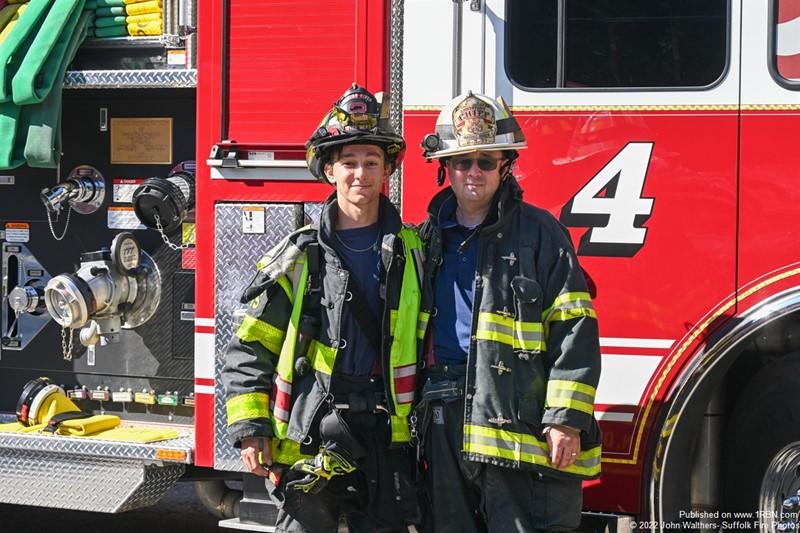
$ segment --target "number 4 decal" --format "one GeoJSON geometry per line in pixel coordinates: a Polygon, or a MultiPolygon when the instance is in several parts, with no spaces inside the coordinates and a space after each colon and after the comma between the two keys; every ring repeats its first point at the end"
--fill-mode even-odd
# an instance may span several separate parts
{"type": "Polygon", "coordinates": [[[577,254],[587,256],[609,256],[630,257],[636,254],[644,245],[647,229],[643,225],[652,213],[654,199],[642,197],[648,166],[654,143],[650,142],[630,142],[598,172],[562,209],[560,219],[565,226],[590,228],[580,240],[577,254]]]}

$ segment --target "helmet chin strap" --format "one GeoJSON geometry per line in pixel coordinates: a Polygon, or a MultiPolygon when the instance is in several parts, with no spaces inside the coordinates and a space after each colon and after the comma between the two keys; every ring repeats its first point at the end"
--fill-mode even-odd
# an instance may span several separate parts
{"type": "Polygon", "coordinates": [[[510,161],[506,163],[500,168],[501,181],[504,181],[508,176],[512,174],[512,170],[513,163],[510,161]]]}
{"type": "Polygon", "coordinates": [[[506,163],[501,166],[500,171],[501,181],[504,181],[508,176],[512,174],[513,169],[513,165],[515,161],[519,156],[518,152],[515,150],[509,152],[506,163]]]}
{"type": "Polygon", "coordinates": [[[439,161],[440,164],[437,173],[437,186],[441,187],[444,183],[446,175],[446,164],[444,159],[439,161]]]}

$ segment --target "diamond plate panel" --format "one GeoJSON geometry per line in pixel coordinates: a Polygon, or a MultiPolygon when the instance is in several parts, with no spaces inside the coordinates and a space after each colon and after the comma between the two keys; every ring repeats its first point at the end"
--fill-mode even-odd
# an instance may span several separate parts
{"type": "Polygon", "coordinates": [[[101,456],[81,457],[65,454],[19,449],[0,449],[0,477],[3,481],[4,489],[0,494],[0,501],[7,503],[110,513],[126,511],[155,504],[182,475],[186,466],[182,464],[169,464],[162,466],[151,463],[106,458],[101,456]]]}
{"type": "MultiPolygon", "coordinates": [[[[389,91],[391,96],[389,117],[391,125],[399,135],[403,135],[403,118],[402,114],[403,102],[403,58],[404,36],[404,0],[391,0],[390,39],[390,54],[389,91]]],[[[401,213],[402,183],[402,167],[392,173],[389,179],[389,199],[401,213]]]]}
{"type": "Polygon", "coordinates": [[[303,203],[305,219],[304,224],[318,223],[320,218],[322,208],[324,204],[320,202],[314,203],[309,202],[304,204],[303,203]]]}
{"type": "MultiPolygon", "coordinates": [[[[60,455],[65,462],[71,458],[90,457],[102,457],[110,459],[149,461],[162,461],[157,455],[157,451],[162,450],[184,454],[185,458],[182,462],[187,463],[193,463],[194,437],[194,429],[179,427],[171,427],[179,432],[178,438],[146,443],[134,443],[94,439],[86,437],[49,436],[34,434],[6,433],[0,433],[0,452],[11,452],[21,450],[60,455]]],[[[0,474],[3,470],[3,466],[0,461],[0,474]]],[[[5,423],[9,420],[0,420],[5,423]]]]}
{"type": "MultiPolygon", "coordinates": [[[[250,204],[232,203],[228,204],[217,204],[215,211],[215,378],[215,420],[226,421],[223,386],[220,378],[223,365],[225,351],[234,333],[234,312],[244,307],[238,302],[242,291],[253,277],[258,260],[287,234],[302,224],[302,204],[250,204]],[[243,233],[243,207],[263,206],[265,210],[265,233],[243,233]]],[[[232,446],[224,423],[217,423],[215,427],[215,469],[241,471],[243,467],[238,449],[232,446]]]]}
{"type": "Polygon", "coordinates": [[[152,69],[148,70],[94,70],[66,71],[63,87],[71,89],[119,88],[194,88],[197,84],[197,72],[193,69],[152,69]]]}

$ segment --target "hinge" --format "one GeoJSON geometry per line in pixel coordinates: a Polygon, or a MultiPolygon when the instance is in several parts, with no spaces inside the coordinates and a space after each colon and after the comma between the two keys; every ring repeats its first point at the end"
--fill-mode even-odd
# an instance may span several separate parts
{"type": "Polygon", "coordinates": [[[468,1],[469,1],[469,6],[471,11],[476,12],[482,11],[481,10],[481,0],[452,0],[454,4],[455,3],[464,3],[468,1]]]}

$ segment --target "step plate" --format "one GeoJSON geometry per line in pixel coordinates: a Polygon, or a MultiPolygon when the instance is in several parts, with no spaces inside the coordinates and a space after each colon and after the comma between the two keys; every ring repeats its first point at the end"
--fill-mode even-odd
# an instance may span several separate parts
{"type": "Polygon", "coordinates": [[[15,434],[0,434],[0,502],[16,504],[110,513],[122,512],[155,504],[183,474],[186,463],[192,463],[194,443],[193,431],[181,429],[181,437],[152,443],[131,443],[95,440],[87,437],[70,437],[15,434]],[[157,450],[165,450],[182,456],[182,461],[168,461],[160,459],[157,450]]]}

